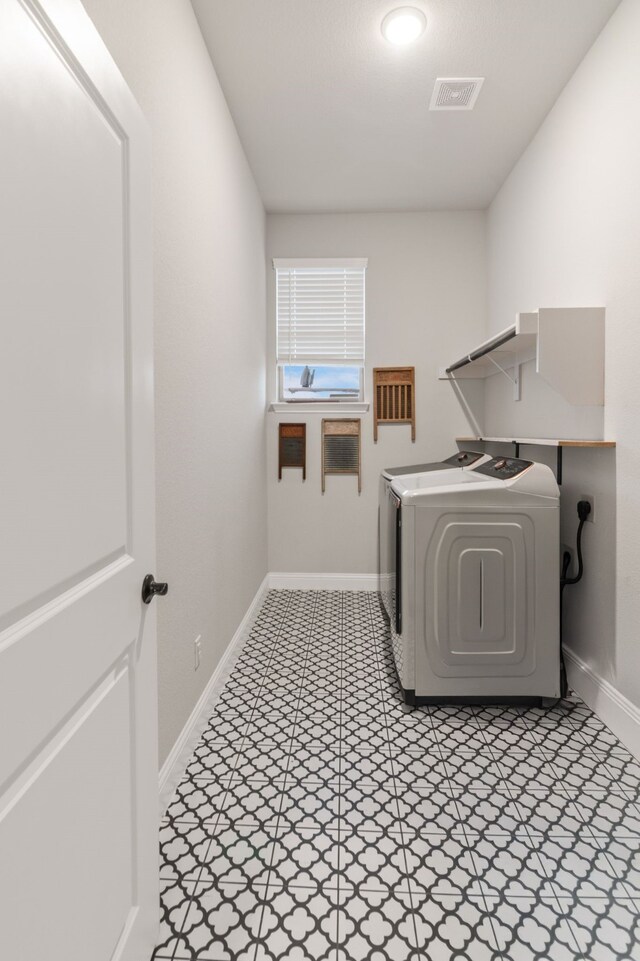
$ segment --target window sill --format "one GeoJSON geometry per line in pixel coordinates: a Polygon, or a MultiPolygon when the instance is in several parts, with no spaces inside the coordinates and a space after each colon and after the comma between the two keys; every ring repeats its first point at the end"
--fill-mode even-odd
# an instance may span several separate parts
{"type": "Polygon", "coordinates": [[[339,414],[366,413],[370,407],[369,402],[353,401],[327,401],[309,402],[301,401],[299,402],[274,402],[270,404],[268,410],[279,414],[283,413],[302,414],[314,413],[321,414],[339,414]]]}

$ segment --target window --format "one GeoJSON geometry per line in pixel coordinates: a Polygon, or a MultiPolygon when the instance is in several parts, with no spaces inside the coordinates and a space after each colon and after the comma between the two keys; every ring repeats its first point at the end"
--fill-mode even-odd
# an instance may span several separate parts
{"type": "Polygon", "coordinates": [[[363,400],[365,290],[366,259],[332,260],[300,260],[274,260],[276,283],[278,391],[280,401],[297,402],[363,400]]]}

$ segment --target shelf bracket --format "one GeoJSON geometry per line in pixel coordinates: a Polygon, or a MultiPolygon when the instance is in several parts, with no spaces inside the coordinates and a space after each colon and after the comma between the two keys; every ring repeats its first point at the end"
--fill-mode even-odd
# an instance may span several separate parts
{"type": "Polygon", "coordinates": [[[516,361],[513,366],[513,372],[514,376],[511,376],[490,354],[486,354],[488,360],[513,384],[513,398],[515,401],[519,401],[521,396],[520,391],[520,364],[516,361]]]}
{"type": "Polygon", "coordinates": [[[517,362],[514,366],[513,371],[514,375],[513,380],[513,401],[520,401],[521,397],[521,365],[517,362]]]}

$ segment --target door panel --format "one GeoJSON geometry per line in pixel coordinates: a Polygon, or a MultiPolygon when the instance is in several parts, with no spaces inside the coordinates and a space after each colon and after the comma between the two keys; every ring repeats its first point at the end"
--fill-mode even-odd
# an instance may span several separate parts
{"type": "Polygon", "coordinates": [[[2,534],[6,550],[14,559],[0,583],[0,628],[16,613],[28,614],[63,587],[70,587],[125,550],[127,538],[126,402],[124,168],[123,141],[107,114],[106,107],[87,92],[82,75],[69,64],[19,2],[4,3],[0,33],[0,58],[4,64],[2,179],[12,190],[3,190],[0,218],[12,233],[3,237],[3,314],[7,318],[8,356],[0,384],[0,409],[19,412],[19,416],[8,418],[3,431],[13,460],[2,473],[2,493],[15,507],[2,534]],[[36,66],[25,71],[25,61],[36,66]]]}
{"type": "Polygon", "coordinates": [[[11,882],[3,904],[13,927],[21,932],[17,952],[6,957],[38,958],[48,941],[60,953],[47,956],[83,961],[90,957],[111,958],[123,930],[132,900],[131,760],[127,747],[130,742],[129,674],[126,667],[104,681],[16,782],[0,835],[0,863],[11,866],[11,882]],[[87,890],[88,869],[93,877],[87,890]]]}
{"type": "Polygon", "coordinates": [[[147,961],[153,947],[157,923],[157,757],[155,611],[140,602],[143,575],[154,570],[153,416],[149,141],[142,115],[78,0],[3,0],[0,9],[0,303],[4,339],[0,359],[0,415],[4,445],[0,468],[0,538],[3,572],[0,589],[0,862],[12,868],[0,872],[0,923],[2,955],[21,961],[147,961]]]}
{"type": "Polygon", "coordinates": [[[138,592],[127,588],[128,568],[133,562],[129,557],[89,579],[80,587],[46,606],[39,613],[38,623],[29,618],[22,620],[13,632],[3,632],[4,643],[0,649],[0,723],[2,729],[17,732],[3,744],[0,754],[0,785],[4,784],[26,756],[30,756],[47,737],[81,702],[92,685],[112,667],[136,639],[140,608],[138,592]]]}

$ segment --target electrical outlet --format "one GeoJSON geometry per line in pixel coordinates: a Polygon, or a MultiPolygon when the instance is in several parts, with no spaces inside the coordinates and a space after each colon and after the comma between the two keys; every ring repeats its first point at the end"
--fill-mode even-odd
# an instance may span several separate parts
{"type": "Polygon", "coordinates": [[[194,670],[198,670],[201,660],[201,648],[202,640],[201,635],[198,635],[194,642],[195,661],[194,670]]]}
{"type": "Polygon", "coordinates": [[[588,495],[580,494],[579,500],[587,501],[590,505],[591,509],[589,514],[587,518],[587,522],[595,523],[596,499],[594,495],[588,495]]]}

